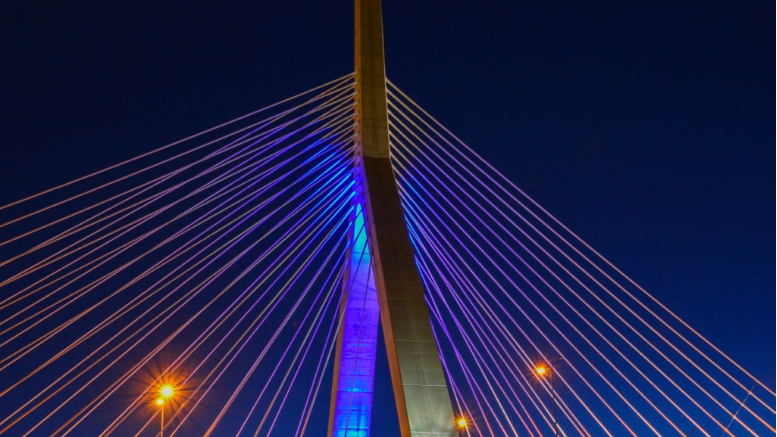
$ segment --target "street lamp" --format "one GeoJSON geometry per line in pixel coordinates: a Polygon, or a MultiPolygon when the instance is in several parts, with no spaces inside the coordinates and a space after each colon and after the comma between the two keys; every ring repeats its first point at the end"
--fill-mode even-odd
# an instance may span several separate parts
{"type": "Polygon", "coordinates": [[[555,431],[555,436],[558,437],[559,435],[559,429],[557,420],[556,405],[556,396],[553,382],[554,378],[553,379],[554,370],[550,364],[539,364],[535,369],[538,376],[543,378],[547,375],[549,375],[551,389],[553,402],[553,416],[555,431]]]}
{"type": "Polygon", "coordinates": [[[462,414],[456,418],[456,427],[459,432],[459,433],[467,431],[470,423],[469,420],[466,415],[462,414]]]}
{"type": "Polygon", "coordinates": [[[160,437],[164,437],[164,412],[166,400],[170,398],[174,395],[174,388],[170,385],[165,385],[160,388],[160,397],[156,399],[156,403],[160,408],[160,437]]]}

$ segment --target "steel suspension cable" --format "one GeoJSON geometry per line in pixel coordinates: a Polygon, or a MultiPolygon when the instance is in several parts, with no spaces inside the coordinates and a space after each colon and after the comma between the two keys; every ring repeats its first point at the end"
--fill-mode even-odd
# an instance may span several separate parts
{"type": "Polygon", "coordinates": [[[327,87],[340,85],[351,80],[355,73],[351,73],[288,98],[249,113],[203,131],[154,150],[129,159],[116,164],[81,177],[22,199],[0,206],[0,210],[19,204],[76,183],[117,168],[137,160],[157,153],[184,142],[198,137],[214,131],[273,108],[296,99],[300,97],[327,87]]]}
{"type": "MultiPolygon", "coordinates": [[[[397,93],[442,130],[468,151],[487,168],[493,172],[497,177],[525,198],[553,221],[577,240],[614,270],[651,299],[655,303],[710,347],[722,356],[760,386],[768,391],[771,395],[775,395],[775,391],[758,380],[689,325],[605,258],[583,240],[536,202],[474,151],[392,83],[387,81],[390,86],[389,95],[394,96],[393,91],[397,93]]],[[[747,388],[722,368],[693,344],[648,308],[631,293],[619,285],[621,289],[641,306],[686,343],[703,356],[713,365],[731,379],[735,381],[743,389],[747,388]]],[[[601,270],[585,256],[581,253],[562,236],[549,227],[552,232],[609,279],[617,284],[611,277],[601,270]]],[[[515,196],[495,181],[491,175],[483,172],[484,176],[491,181],[514,201],[521,205],[523,205],[515,196]]],[[[451,147],[463,156],[468,162],[472,161],[450,143],[446,141],[451,147]]],[[[767,403],[759,401],[765,406],[774,411],[767,403]]],[[[430,125],[429,128],[439,135],[430,125]]],[[[543,224],[547,225],[535,215],[543,224]]],[[[477,165],[473,167],[480,169],[477,165]]]]}

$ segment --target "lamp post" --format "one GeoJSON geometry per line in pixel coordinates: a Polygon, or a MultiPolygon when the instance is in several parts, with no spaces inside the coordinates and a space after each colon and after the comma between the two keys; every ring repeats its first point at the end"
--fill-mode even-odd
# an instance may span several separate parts
{"type": "Polygon", "coordinates": [[[160,397],[156,400],[156,404],[160,407],[160,437],[164,437],[164,412],[166,400],[172,397],[174,393],[173,387],[169,385],[163,385],[160,390],[160,397]]]}
{"type": "Polygon", "coordinates": [[[469,423],[468,417],[462,414],[456,419],[456,427],[459,432],[466,432],[468,431],[469,423]]]}
{"type": "Polygon", "coordinates": [[[559,437],[559,429],[557,420],[556,405],[556,397],[553,380],[554,380],[554,374],[555,372],[553,368],[550,364],[541,364],[536,367],[536,372],[539,376],[544,378],[547,373],[549,376],[552,395],[553,409],[553,416],[555,432],[555,436],[559,437]]]}

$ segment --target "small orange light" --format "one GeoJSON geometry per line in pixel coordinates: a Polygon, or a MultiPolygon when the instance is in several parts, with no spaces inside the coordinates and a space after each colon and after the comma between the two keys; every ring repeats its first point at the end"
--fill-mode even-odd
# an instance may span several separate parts
{"type": "Polygon", "coordinates": [[[462,416],[457,419],[457,427],[460,429],[465,429],[468,427],[468,423],[467,419],[463,416],[462,416]]]}
{"type": "Polygon", "coordinates": [[[164,401],[162,398],[158,398],[156,401],[156,404],[160,406],[163,405],[164,401]]]}
{"type": "Polygon", "coordinates": [[[538,366],[536,369],[537,374],[541,376],[542,376],[547,372],[547,368],[544,366],[538,366]]]}
{"type": "Polygon", "coordinates": [[[172,387],[168,385],[164,385],[160,390],[162,397],[167,398],[171,397],[172,396],[174,392],[172,387]]]}

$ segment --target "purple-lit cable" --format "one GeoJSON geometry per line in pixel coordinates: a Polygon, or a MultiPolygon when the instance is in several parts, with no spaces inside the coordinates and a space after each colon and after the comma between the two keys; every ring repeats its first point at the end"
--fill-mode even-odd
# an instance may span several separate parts
{"type": "MultiPolygon", "coordinates": [[[[180,217],[186,214],[187,213],[193,209],[191,209],[184,213],[179,215],[178,217],[180,217]]],[[[59,272],[61,269],[49,275],[50,276],[57,272],[59,272]]],[[[40,282],[42,280],[39,280],[39,281],[34,284],[36,284],[40,282]]],[[[83,257],[83,256],[79,258],[80,259],[84,258],[83,257]]],[[[0,322],[1,325],[3,323],[1,322],[0,322]]],[[[145,234],[148,235],[148,234],[149,233],[145,234]]],[[[19,312],[16,313],[19,314],[19,312]]],[[[7,322],[7,321],[8,320],[4,321],[7,322]]]]}
{"type": "MultiPolygon", "coordinates": [[[[266,257],[269,252],[265,252],[267,253],[261,257],[260,258],[259,260],[255,261],[253,265],[252,266],[257,264],[262,258],[266,257]]],[[[299,225],[296,227],[303,228],[304,228],[304,225],[307,220],[308,219],[304,220],[303,220],[300,225],[299,225]]],[[[245,275],[248,271],[247,269],[243,274],[240,275],[241,277],[245,275]]],[[[179,360],[178,359],[170,366],[176,365],[176,364],[179,360]]],[[[291,255],[288,255],[283,259],[287,259],[289,258],[287,257],[291,255]]],[[[195,341],[195,344],[199,342],[199,339],[195,341]]],[[[279,258],[274,262],[274,264],[277,263],[279,258]]],[[[169,371],[171,369],[169,368],[165,371],[169,371]]],[[[237,281],[233,281],[233,283],[235,282],[237,281]]],[[[187,347],[187,351],[189,350],[187,347]]],[[[210,325],[213,326],[213,325],[214,324],[210,325]]],[[[194,345],[193,343],[192,347],[194,345]]],[[[140,399],[140,398],[141,397],[137,398],[140,399]]],[[[294,240],[297,241],[299,240],[294,240]]],[[[251,268],[250,266],[249,269],[251,268]]],[[[344,190],[343,192],[345,192],[344,190]]],[[[293,241],[292,243],[294,243],[293,241]]],[[[285,251],[284,253],[286,253],[285,251]]],[[[307,241],[307,238],[306,239],[307,241]]],[[[288,249],[287,250],[288,252],[288,249]]],[[[246,298],[247,300],[247,297],[246,298]]],[[[261,301],[261,298],[260,299],[261,301]]],[[[142,395],[141,396],[142,398],[142,395]]]]}
{"type": "MultiPolygon", "coordinates": [[[[314,200],[318,195],[316,194],[315,193],[311,199],[314,200]]],[[[162,302],[158,302],[153,306],[155,306],[161,303],[162,302]]],[[[115,335],[114,334],[114,339],[118,334],[122,333],[120,332],[115,335]]],[[[128,326],[121,330],[127,329],[130,326],[128,326]]],[[[172,272],[168,274],[168,276],[173,273],[174,272],[172,272]]],[[[164,278],[163,277],[160,281],[164,280],[164,278]]],[[[154,287],[152,284],[152,288],[154,287]]],[[[150,309],[146,311],[148,312],[150,309]]],[[[195,257],[197,256],[196,254],[195,257]]],[[[303,191],[304,193],[304,190],[303,191]]],[[[207,257],[206,258],[207,260],[207,257]]]]}
{"type": "MultiPolygon", "coordinates": [[[[586,380],[570,362],[570,367],[576,372],[591,390],[610,411],[614,416],[616,416],[625,428],[630,429],[623,420],[612,408],[601,395],[586,380]]],[[[510,300],[519,311],[526,319],[534,327],[538,334],[542,336],[549,344],[553,345],[553,348],[558,351],[559,350],[541,329],[537,325],[529,315],[525,312],[521,306],[510,297],[510,300]]],[[[462,246],[464,250],[481,269],[483,269],[490,278],[490,279],[496,283],[498,282],[487,270],[480,260],[476,258],[466,246],[462,246]]],[[[541,353],[541,348],[537,347],[535,343],[531,339],[531,337],[524,333],[524,335],[527,339],[533,346],[543,358],[546,362],[550,361],[541,353]]],[[[500,270],[503,275],[505,275],[507,280],[510,281],[512,286],[516,289],[523,293],[523,291],[513,282],[511,280],[498,266],[495,267],[500,270]]],[[[604,431],[606,428],[583,402],[583,405],[588,411],[591,416],[601,425],[604,431]]],[[[423,218],[426,223],[429,219],[427,218],[423,212],[420,212],[419,218],[423,218]]],[[[486,254],[484,255],[489,259],[489,263],[493,265],[493,260],[486,254]]],[[[485,289],[488,290],[488,294],[492,296],[492,299],[496,300],[495,298],[488,288],[485,289]]],[[[578,355],[579,355],[585,360],[586,360],[585,356],[578,351],[578,355]]],[[[532,305],[534,308],[534,305],[530,299],[524,295],[527,299],[532,305]]],[[[412,204],[412,199],[406,196],[405,198],[411,199],[408,205],[412,204]]],[[[400,192],[403,192],[403,187],[400,185],[400,192]]],[[[518,327],[520,326],[513,320],[513,323],[518,327]]],[[[453,251],[457,256],[461,256],[457,252],[453,251]]],[[[575,348],[573,344],[566,340],[566,341],[572,345],[573,349],[575,348]]],[[[575,393],[574,389],[570,388],[573,394],[575,393]]],[[[445,225],[446,229],[450,232],[450,229],[445,225]]],[[[561,336],[565,338],[564,334],[560,332],[561,336]]],[[[477,243],[475,247],[479,247],[477,243]]],[[[535,309],[539,311],[539,309],[535,307],[535,309]]],[[[544,315],[540,310],[540,314],[544,315]]],[[[551,322],[551,325],[555,327],[551,322]]],[[[521,330],[522,334],[523,332],[522,328],[521,330]]],[[[462,243],[459,241],[460,245],[462,243]]],[[[463,260],[460,261],[464,262],[463,260]]]]}
{"type": "MultiPolygon", "coordinates": [[[[255,151],[243,152],[247,149],[256,147],[256,142],[249,144],[249,146],[243,149],[236,154],[216,164],[210,168],[187,180],[183,183],[191,181],[203,175],[206,175],[214,169],[226,164],[253,154],[257,154],[263,152],[265,148],[276,144],[284,139],[301,131],[306,128],[310,127],[315,122],[324,120],[329,117],[331,117],[331,114],[327,113],[310,122],[286,135],[267,144],[262,144],[259,151],[255,151]]],[[[350,118],[349,113],[345,112],[337,115],[334,119],[321,127],[325,128],[335,124],[333,122],[340,120],[346,120],[350,118]]],[[[271,159],[284,151],[290,149],[300,142],[298,141],[289,145],[288,145],[279,151],[273,153],[264,159],[271,159]]],[[[152,196],[151,201],[156,200],[157,196],[161,196],[182,185],[180,184],[175,186],[153,196],[152,196]]],[[[215,182],[211,181],[196,190],[193,194],[203,190],[215,182]]],[[[23,255],[43,246],[46,243],[40,243],[42,244],[22,254],[23,255]]],[[[2,262],[0,266],[17,258],[18,256],[2,262]]],[[[0,286],[7,284],[10,280],[8,278],[0,284],[0,286]]],[[[97,234],[105,229],[105,227],[96,232],[93,232],[90,236],[97,234]]],[[[307,135],[310,136],[315,134],[322,128],[320,128],[307,135]]],[[[340,101],[347,101],[348,96],[340,101]]],[[[244,166],[251,161],[249,161],[243,163],[244,166]]],[[[353,105],[352,104],[345,107],[347,108],[353,105]]],[[[181,168],[175,172],[182,171],[181,168]]],[[[190,164],[183,169],[190,167],[190,164]]],[[[185,197],[191,196],[190,194],[185,197]]]]}
{"type": "MultiPolygon", "coordinates": [[[[497,366],[497,370],[502,377],[497,379],[491,370],[486,364],[488,361],[483,358],[478,349],[484,350],[493,363],[494,360],[491,350],[495,350],[504,363],[504,359],[491,342],[486,333],[481,334],[482,330],[477,323],[473,322],[471,313],[467,310],[467,306],[463,304],[460,298],[455,293],[451,293],[452,300],[464,311],[465,318],[474,329],[478,341],[485,346],[487,346],[483,340],[484,335],[492,347],[478,348],[473,348],[474,353],[479,357],[480,361],[488,370],[494,382],[505,397],[510,406],[514,411],[518,412],[513,404],[512,399],[516,399],[528,418],[530,418],[529,414],[522,402],[520,401],[520,397],[516,394],[511,385],[507,385],[511,393],[507,394],[499,381],[509,381],[501,367],[497,366]]],[[[450,299],[443,298],[442,288],[438,286],[434,280],[435,285],[434,289],[438,292],[445,306],[452,318],[457,319],[453,312],[452,312],[448,303],[450,299]]],[[[441,278],[445,284],[445,288],[452,291],[454,286],[443,276],[441,278]]],[[[419,248],[427,254],[430,254],[422,240],[418,239],[419,248]]],[[[440,271],[439,268],[430,257],[430,261],[434,270],[430,270],[427,266],[426,271],[440,271]]],[[[527,431],[533,434],[529,426],[527,425],[522,416],[518,414],[519,417],[527,431]]],[[[466,330],[461,329],[462,334],[467,337],[467,341],[471,344],[474,344],[470,336],[466,334],[466,330]]],[[[408,217],[412,219],[412,213],[408,212],[408,217]]],[[[461,327],[461,322],[457,321],[456,324],[461,327]]],[[[507,367],[510,369],[516,367],[513,362],[513,367],[507,367]]],[[[512,370],[510,370],[514,378],[515,376],[512,370]]],[[[483,318],[482,322],[487,322],[483,318]]],[[[494,335],[493,330],[490,335],[494,335]]],[[[514,434],[516,432],[513,428],[514,434]]],[[[433,248],[432,250],[437,250],[433,248]]],[[[501,401],[500,406],[501,409],[501,401]]]]}
{"type": "MultiPolygon", "coordinates": [[[[177,218],[187,214],[191,211],[197,208],[202,205],[204,201],[202,201],[195,206],[180,214],[175,218],[173,220],[177,219],[177,218]]],[[[171,238],[166,239],[165,242],[169,241],[173,238],[174,238],[182,232],[179,231],[171,238]]],[[[278,167],[273,167],[263,174],[267,174],[269,173],[275,168],[277,168],[278,167]]],[[[22,311],[17,311],[17,315],[21,314],[24,310],[20,310],[22,311]]],[[[217,207],[213,209],[212,208],[211,212],[218,209],[220,207],[217,207]]],[[[184,230],[188,228],[188,226],[184,228],[184,230]]],[[[4,322],[0,322],[0,325],[4,324],[2,323],[4,322]]],[[[159,247],[159,245],[158,244],[155,248],[159,247]]],[[[226,201],[221,204],[222,206],[226,201]]],[[[7,322],[8,322],[8,320],[4,321],[7,322]]],[[[283,162],[287,162],[289,161],[285,161],[283,162]]],[[[138,240],[134,240],[132,241],[136,241],[138,240]]],[[[280,179],[275,179],[277,180],[281,179],[279,178],[280,179]]],[[[148,234],[149,233],[145,234],[148,235],[148,234]]]]}
{"type": "MultiPolygon", "coordinates": [[[[39,323],[43,320],[38,320],[38,324],[39,323]]],[[[152,250],[153,250],[153,249],[152,248],[152,250]]],[[[119,291],[120,291],[120,290],[119,289],[119,291]]],[[[118,292],[118,291],[117,290],[117,292],[118,292]]],[[[115,293],[114,292],[114,294],[115,294],[115,293]]],[[[6,359],[7,359],[7,358],[6,357],[6,359]]],[[[5,359],[4,360],[5,362],[5,359]]]]}
{"type": "MultiPolygon", "coordinates": [[[[276,103],[208,129],[199,133],[174,142],[162,147],[98,171],[33,195],[5,205],[0,206],[0,210],[19,204],[40,196],[92,177],[98,175],[169,148],[236,122],[295,99],[309,93],[329,86],[333,89],[339,88],[345,83],[350,83],[353,73],[347,75],[324,84],[276,103]]],[[[67,201],[72,200],[83,195],[97,190],[138,173],[152,169],[163,163],[191,153],[197,149],[211,144],[250,128],[250,126],[245,128],[232,132],[227,135],[195,148],[145,168],[135,173],[113,181],[66,200],[67,201]]],[[[311,101],[318,100],[323,95],[328,94],[331,90],[323,93],[319,96],[313,98],[311,101]]]]}
{"type": "MultiPolygon", "coordinates": [[[[389,82],[389,85],[440,128],[460,144],[508,186],[515,190],[548,217],[599,258],[663,309],[700,339],[755,382],[767,390],[771,395],[775,394],[774,390],[759,381],[676,315],[606,259],[567,227],[538,204],[476,153],[408,97],[389,82]]],[[[514,195],[505,189],[503,185],[496,182],[493,177],[481,169],[452,144],[446,140],[448,144],[501,190],[538,220],[555,235],[615,284],[625,293],[697,352],[701,355],[710,363],[745,390],[748,388],[727,372],[717,363],[709,357],[649,308],[583,254],[567,240],[529,209],[524,206],[514,195]]],[[[772,414],[776,410],[759,398],[760,403],[768,408],[772,414]]],[[[503,203],[501,196],[497,196],[503,203]]],[[[408,107],[400,101],[405,108],[408,107]]],[[[434,129],[429,126],[438,135],[434,129]]]]}
{"type": "MultiPolygon", "coordinates": [[[[182,216],[183,214],[180,214],[178,217],[182,216]]],[[[189,212],[191,210],[190,208],[189,212]]],[[[185,214],[187,213],[183,213],[185,214]]],[[[187,210],[187,212],[188,212],[188,211],[187,210]]]]}
{"type": "MultiPolygon", "coordinates": [[[[348,121],[350,117],[349,118],[347,112],[344,117],[333,120],[335,123],[331,122],[321,127],[328,127],[331,123],[335,130],[335,134],[341,132],[339,126],[343,126],[343,122],[337,121],[338,120],[348,121]]],[[[168,209],[175,204],[178,203],[210,186],[210,182],[203,187],[198,188],[195,192],[188,195],[183,198],[179,199],[161,210],[168,209]]],[[[300,142],[298,141],[272,154],[270,157],[278,156],[282,152],[289,150],[294,146],[300,142]]],[[[22,274],[28,271],[35,271],[30,268],[26,269],[23,273],[18,274],[11,278],[4,281],[1,285],[7,284],[10,281],[18,277],[22,274]]],[[[80,257],[76,260],[67,265],[66,267],[73,264],[78,261],[82,259],[89,254],[90,254],[94,251],[90,251],[89,253],[80,257]]],[[[46,279],[62,269],[60,269],[53,273],[52,273],[36,282],[36,284],[46,279]]],[[[105,227],[89,235],[91,236],[97,234],[105,229],[105,227]]],[[[107,234],[98,239],[93,241],[98,241],[103,238],[111,235],[107,234]]],[[[314,132],[310,134],[307,136],[309,137],[317,132],[314,132]]],[[[180,184],[174,187],[170,189],[173,189],[181,185],[180,184]]],[[[327,139],[327,134],[322,139],[327,139]]],[[[156,214],[158,214],[160,210],[157,210],[156,214]]],[[[40,265],[39,263],[32,267],[40,265]]]]}
{"type": "MultiPolygon", "coordinates": [[[[702,387],[697,384],[693,380],[689,378],[697,387],[703,391],[715,401],[717,405],[724,409],[724,411],[726,411],[730,416],[730,412],[727,410],[718,402],[702,387]]],[[[437,178],[436,175],[441,173],[440,172],[439,169],[436,171],[430,171],[430,175],[431,173],[434,178],[437,178]]],[[[654,366],[657,370],[663,374],[661,375],[667,376],[648,359],[643,355],[643,357],[647,359],[650,364],[654,366]]],[[[664,397],[668,399],[678,408],[676,404],[664,394],[661,392],[664,397]]],[[[707,412],[702,407],[702,409],[708,416],[714,420],[716,420],[707,412]]],[[[462,180],[464,180],[464,182],[471,186],[471,185],[467,179],[462,177],[462,180]]],[[[660,389],[653,383],[649,379],[649,381],[653,386],[655,388],[660,391],[660,389]]],[[[615,332],[628,343],[628,340],[627,340],[621,336],[620,335],[616,330],[615,332]]],[[[471,198],[472,197],[467,194],[466,190],[462,190],[463,193],[468,195],[467,196],[471,198]]],[[[491,217],[489,212],[487,211],[483,211],[490,217],[491,217]]],[[[505,243],[505,247],[506,247],[511,250],[510,246],[505,243]]],[[[679,371],[685,375],[686,374],[682,371],[683,370],[678,368],[679,371]]],[[[647,400],[647,399],[640,391],[640,395],[647,400]]],[[[690,419],[690,417],[688,417],[683,411],[683,413],[686,417],[686,418],[690,419]]],[[[637,333],[640,337],[644,339],[645,338],[640,335],[642,334],[637,333]]],[[[666,358],[659,350],[658,352],[665,358],[666,358]]],[[[701,407],[701,406],[694,402],[700,409],[701,407]]],[[[622,354],[618,351],[619,354],[624,358],[625,358],[622,354]]],[[[446,161],[446,166],[450,167],[450,166],[446,161]]],[[[611,346],[613,346],[609,342],[609,341],[605,339],[611,346]]],[[[633,367],[639,371],[639,369],[632,365],[633,367]]],[[[614,367],[615,370],[618,371],[617,367],[614,367]]],[[[675,388],[676,386],[679,390],[679,385],[678,387],[675,383],[675,388]]],[[[652,404],[653,403],[648,400],[648,402],[652,404]]],[[[570,289],[570,292],[571,290],[574,294],[574,291],[570,289]]],[[[691,399],[693,402],[693,399],[692,398],[688,398],[691,399]]],[[[528,238],[532,238],[530,237],[527,235],[528,238]]],[[[557,279],[558,279],[560,280],[561,279],[557,277],[557,279]]],[[[477,215],[476,217],[479,219],[479,218],[477,215]]],[[[581,282],[580,284],[584,286],[581,282]]],[[[652,346],[651,344],[651,346],[655,348],[655,346],[652,346]]],[[[595,314],[597,313],[594,310],[595,314]]],[[[762,422],[764,421],[761,418],[762,422]]],[[[642,374],[641,370],[640,373],[641,374],[642,374]]],[[[470,199],[473,200],[474,202],[474,199],[470,199]]],[[[670,361],[671,363],[671,360],[667,360],[670,361]]],[[[421,150],[420,147],[419,150],[421,150]]],[[[487,198],[486,201],[488,201],[487,198]]],[[[576,294],[575,294],[576,296],[578,295],[576,294]]],[[[588,323],[587,320],[586,323],[588,323]]],[[[639,351],[636,349],[635,349],[635,350],[639,351]]],[[[631,383],[630,380],[629,383],[631,383]]],[[[634,387],[635,389],[637,388],[635,387],[634,387]]],[[[672,422],[670,421],[669,421],[670,423],[672,422]]],[[[444,185],[447,186],[449,185],[444,185]]],[[[568,270],[567,272],[569,273],[568,270]]],[[[572,276],[574,277],[573,274],[572,276]]],[[[629,363],[631,364],[630,361],[629,363]]],[[[672,364],[674,365],[673,362],[672,364]]],[[[670,381],[671,383],[671,378],[670,381]]],[[[633,388],[633,383],[632,386],[633,388]]],[[[664,417],[666,418],[665,415],[664,417]]],[[[600,333],[599,335],[601,335],[600,333]]],[[[684,391],[683,393],[685,393],[684,391]]],[[[492,218],[493,220],[493,217],[492,218]]],[[[562,267],[563,269],[563,266],[562,267]]],[[[551,272],[552,274],[552,271],[551,272]]],[[[570,274],[571,276],[571,273],[570,274]]],[[[563,284],[563,281],[562,282],[563,284]]],[[[590,290],[589,291],[590,293],[590,290]]],[[[578,297],[579,299],[579,296],[578,297]]],[[[579,316],[579,313],[578,314],[579,316]]],[[[632,346],[633,348],[633,345],[632,346]]],[[[616,350],[617,352],[617,349],[616,350]]],[[[687,378],[687,375],[686,376],[687,378]]],[[[674,385],[674,382],[673,383],[674,385]]],[[[681,411],[682,413],[682,410],[681,411]]],[[[676,429],[676,426],[675,427],[676,429]]]]}
{"type": "MultiPolygon", "coordinates": [[[[431,272],[435,272],[446,271],[455,276],[455,283],[466,283],[473,294],[473,297],[478,301],[475,310],[483,325],[489,329],[489,333],[482,332],[481,324],[472,321],[473,316],[471,315],[470,306],[463,304],[458,296],[453,291],[455,287],[443,275],[442,279],[446,282],[447,289],[451,290],[451,294],[454,300],[465,314],[470,324],[475,330],[483,333],[482,337],[478,335],[480,342],[484,337],[491,346],[484,348],[489,355],[492,348],[504,363],[505,359],[499,351],[500,348],[505,349],[495,332],[490,328],[487,322],[490,320],[500,324],[503,334],[507,334],[507,329],[493,312],[487,316],[483,316],[477,309],[477,305],[482,308],[484,305],[482,298],[478,298],[475,287],[469,281],[459,267],[454,263],[445,255],[446,251],[440,249],[437,245],[426,233],[423,229],[420,229],[425,238],[416,237],[419,243],[419,247],[427,254],[431,255],[423,241],[428,241],[429,245],[437,258],[441,260],[445,266],[441,268],[434,262],[433,257],[430,256],[431,267],[424,267],[428,276],[432,276],[431,272]],[[491,337],[499,343],[497,348],[492,342],[491,337]]],[[[528,360],[528,356],[520,347],[516,341],[512,341],[511,346],[520,348],[519,355],[524,358],[524,368],[532,368],[532,363],[528,360]]],[[[532,402],[535,408],[539,409],[539,407],[523,385],[521,385],[524,392],[532,402]]],[[[507,367],[511,369],[518,367],[512,358],[508,358],[511,363],[507,367]]],[[[573,413],[570,418],[577,429],[578,419],[573,413]]],[[[539,399],[539,397],[531,386],[529,385],[524,376],[527,385],[531,390],[535,397],[539,399]]],[[[409,211],[408,217],[414,224],[417,221],[409,211]]],[[[442,297],[442,290],[439,286],[435,285],[438,292],[442,297]]],[[[531,417],[521,402],[524,411],[530,419],[531,417]]],[[[464,293],[470,304],[472,303],[468,294],[464,293]]],[[[545,406],[545,415],[550,416],[550,413],[545,406]]],[[[549,426],[550,424],[547,417],[543,416],[549,426]]],[[[511,372],[512,376],[517,379],[512,369],[511,372]]],[[[514,392],[512,397],[518,397],[514,392]]],[[[547,392],[549,392],[548,388],[544,387],[547,392]]],[[[562,404],[564,399],[559,399],[562,404]]],[[[539,435],[539,430],[534,426],[539,435]]]]}
{"type": "MultiPolygon", "coordinates": [[[[269,347],[274,341],[280,333],[280,331],[286,324],[295,310],[300,304],[302,300],[309,289],[308,286],[305,291],[302,293],[290,312],[284,319],[281,325],[262,351],[257,359],[252,366],[250,371],[245,376],[241,382],[238,389],[233,391],[233,393],[229,401],[224,406],[217,417],[211,425],[205,435],[210,435],[213,431],[217,423],[218,423],[234,400],[237,395],[255,369],[259,362],[265,355],[269,347]]],[[[204,397],[216,381],[223,373],[242,348],[242,346],[233,357],[209,387],[202,395],[200,399],[204,398],[204,397]]],[[[257,326],[251,333],[246,341],[247,342],[258,330],[259,326],[257,326]]],[[[331,233],[316,249],[317,252],[323,244],[333,235],[331,233]]],[[[317,278],[323,268],[323,264],[314,277],[314,281],[317,278]]],[[[295,274],[292,284],[301,276],[295,274]]],[[[341,221],[346,220],[344,216],[341,221]]],[[[189,414],[195,409],[193,407],[189,414]]],[[[186,420],[187,415],[182,422],[186,420]]],[[[287,286],[282,288],[287,289],[287,286]]],[[[303,263],[304,266],[307,263],[303,263]]]]}
{"type": "MultiPolygon", "coordinates": [[[[650,403],[650,405],[664,417],[673,427],[679,431],[679,430],[676,425],[657,408],[639,389],[627,378],[623,375],[617,367],[608,360],[607,360],[606,356],[600,353],[600,354],[611,366],[615,371],[627,380],[627,381],[631,386],[633,388],[646,400],[650,403]]],[[[475,229],[475,230],[481,238],[481,240],[491,245],[490,240],[491,239],[481,234],[473,224],[465,217],[463,217],[463,219],[467,224],[469,229],[475,229]]],[[[504,244],[506,248],[512,252],[514,256],[518,257],[529,269],[536,273],[531,267],[531,266],[526,263],[523,260],[518,254],[513,251],[511,247],[502,240],[501,241],[501,237],[495,233],[493,233],[494,236],[504,244]]],[[[587,343],[593,347],[593,344],[581,333],[580,332],[566,317],[562,315],[567,322],[574,330],[585,339],[587,343]]],[[[521,274],[522,278],[527,281],[538,294],[541,297],[552,306],[552,305],[544,296],[526,277],[521,274]]],[[[626,358],[620,352],[603,335],[599,334],[599,335],[623,357],[626,358]]],[[[432,189],[436,191],[440,194],[442,195],[436,187],[437,185],[427,180],[426,181],[431,188],[432,189]]],[[[480,217],[476,214],[463,202],[460,203],[468,210],[480,221],[480,217]]],[[[557,294],[559,293],[549,284],[540,277],[542,276],[537,275],[545,284],[546,285],[557,294]]],[[[591,326],[589,322],[581,315],[572,306],[568,304],[576,313],[579,316],[587,323],[591,326]]],[[[488,211],[484,211],[485,214],[490,215],[488,211]]],[[[433,175],[434,173],[431,171],[428,172],[433,175]]],[[[639,416],[639,413],[634,409],[634,410],[639,416]]],[[[557,313],[558,311],[561,316],[561,313],[556,309],[557,313]]],[[[516,268],[516,272],[520,273],[516,268]]],[[[686,417],[690,419],[690,417],[686,415],[686,417]]],[[[646,425],[649,422],[645,421],[646,425]]],[[[520,245],[520,242],[516,240],[516,243],[517,241],[520,245]]],[[[450,181],[454,183],[456,182],[454,181],[450,181]]],[[[434,177],[437,179],[435,176],[431,176],[434,177]]],[[[683,410],[683,414],[685,414],[684,412],[683,410]]],[[[474,202],[474,199],[470,199],[473,200],[474,202]]],[[[487,225],[486,228],[488,229],[487,225]]],[[[571,288],[570,291],[572,291],[571,288]]],[[[668,396],[667,399],[669,399],[668,396]]]]}
{"type": "MultiPolygon", "coordinates": [[[[189,322],[187,322],[187,326],[192,321],[200,314],[205,310],[203,309],[202,309],[196,313],[193,317],[189,319],[189,322]]],[[[183,329],[179,328],[176,332],[175,334],[168,338],[168,340],[176,335],[183,329]]],[[[219,297],[225,291],[226,291],[226,289],[219,293],[219,297]]],[[[247,269],[243,274],[239,275],[242,276],[246,273],[247,273],[247,269]]],[[[236,282],[236,280],[232,282],[236,282]]],[[[71,430],[73,429],[71,426],[71,430]]],[[[212,278],[211,280],[208,281],[212,281],[212,278]]],[[[100,404],[102,402],[101,400],[100,404]]],[[[80,419],[83,420],[83,419],[84,418],[80,419]]],[[[251,268],[250,266],[249,269],[251,268]]],[[[142,394],[141,396],[143,396],[142,394]]],[[[85,415],[84,417],[86,417],[85,415]]],[[[93,409],[92,410],[93,412],[93,409]]]]}
{"type": "MultiPolygon", "coordinates": [[[[617,368],[616,369],[617,371],[617,368]]],[[[698,407],[698,404],[697,405],[698,407]]],[[[708,413],[708,415],[709,415],[709,414],[708,413]]],[[[686,416],[687,418],[687,415],[686,416]]],[[[713,419],[714,421],[714,418],[713,419]]]]}

